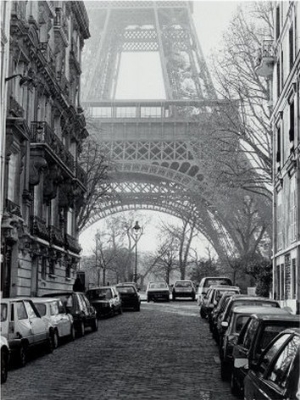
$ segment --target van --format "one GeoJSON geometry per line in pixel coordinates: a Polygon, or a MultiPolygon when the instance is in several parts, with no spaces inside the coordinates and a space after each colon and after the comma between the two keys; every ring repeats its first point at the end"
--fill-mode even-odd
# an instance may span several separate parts
{"type": "Polygon", "coordinates": [[[230,278],[226,277],[205,277],[201,279],[198,289],[197,294],[197,301],[198,305],[202,304],[204,295],[206,295],[207,292],[210,286],[215,285],[221,286],[220,285],[232,286],[232,282],[230,278]]]}

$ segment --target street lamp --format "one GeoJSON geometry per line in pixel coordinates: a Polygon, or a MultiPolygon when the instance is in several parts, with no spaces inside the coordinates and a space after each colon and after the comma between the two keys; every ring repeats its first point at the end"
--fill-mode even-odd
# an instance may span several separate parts
{"type": "Polygon", "coordinates": [[[135,224],[135,225],[132,229],[133,235],[131,235],[135,243],[135,262],[134,277],[134,281],[136,284],[137,280],[137,244],[142,234],[142,229],[139,225],[137,220],[135,224]]]}

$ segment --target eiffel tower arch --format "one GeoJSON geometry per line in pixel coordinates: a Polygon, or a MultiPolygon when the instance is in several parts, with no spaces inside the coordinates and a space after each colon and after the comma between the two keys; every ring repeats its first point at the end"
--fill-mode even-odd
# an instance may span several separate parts
{"type": "Polygon", "coordinates": [[[144,209],[160,211],[183,218],[189,218],[192,212],[197,218],[197,228],[212,244],[222,260],[226,260],[226,254],[235,252],[235,243],[219,206],[215,207],[204,160],[202,156],[202,133],[206,130],[207,124],[214,112],[225,105],[216,96],[212,80],[199,43],[192,18],[193,2],[174,1],[102,1],[87,3],[90,21],[91,38],[86,47],[83,62],[84,71],[83,82],[83,105],[88,116],[97,130],[97,135],[105,152],[117,165],[117,170],[112,177],[112,190],[109,197],[99,205],[100,211],[93,214],[86,228],[102,218],[121,211],[144,209]],[[160,59],[166,98],[154,100],[140,99],[116,100],[116,91],[122,54],[126,52],[158,52],[160,59]]]}

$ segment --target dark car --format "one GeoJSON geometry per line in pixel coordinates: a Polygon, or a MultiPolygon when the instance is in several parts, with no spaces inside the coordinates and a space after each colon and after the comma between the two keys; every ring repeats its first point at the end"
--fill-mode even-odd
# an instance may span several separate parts
{"type": "Polygon", "coordinates": [[[300,374],[299,375],[300,357],[300,329],[293,328],[282,331],[268,346],[259,358],[258,362],[249,362],[249,371],[244,380],[244,400],[267,400],[271,399],[282,400],[299,400],[300,374]]]}
{"type": "Polygon", "coordinates": [[[110,316],[114,316],[116,314],[122,314],[122,303],[120,295],[115,286],[104,286],[100,287],[94,288],[87,290],[86,295],[91,303],[95,308],[97,312],[98,317],[110,316]]]}
{"type": "Polygon", "coordinates": [[[229,293],[233,294],[237,294],[241,293],[239,287],[235,286],[218,286],[212,285],[206,295],[203,298],[202,304],[200,304],[200,315],[202,318],[206,318],[210,319],[210,316],[212,311],[214,307],[216,307],[223,293],[229,292],[229,293]]]}
{"type": "Polygon", "coordinates": [[[187,298],[188,297],[192,299],[192,301],[194,301],[196,297],[196,290],[192,281],[190,280],[177,280],[174,284],[172,290],[172,301],[176,300],[176,298],[181,297],[187,298]]]}
{"type": "Polygon", "coordinates": [[[277,315],[290,315],[287,311],[279,308],[265,307],[259,307],[251,305],[249,306],[239,306],[232,309],[228,318],[228,327],[225,333],[223,338],[222,347],[220,351],[221,367],[221,377],[223,380],[228,379],[231,375],[233,364],[233,353],[234,345],[237,343],[239,335],[244,325],[249,319],[253,313],[260,314],[264,314],[268,313],[270,315],[276,314],[277,315]]]}
{"type": "Polygon", "coordinates": [[[122,308],[125,309],[133,309],[136,311],[140,311],[141,299],[139,294],[138,291],[135,286],[129,283],[120,283],[116,285],[116,288],[118,292],[122,302],[122,308]]]}
{"type": "Polygon", "coordinates": [[[209,322],[210,330],[212,333],[213,337],[216,341],[218,344],[217,324],[219,316],[223,313],[230,299],[234,294],[229,292],[225,292],[221,297],[218,304],[216,308],[214,308],[210,315],[209,322]]]}
{"type": "Polygon", "coordinates": [[[285,329],[293,327],[299,327],[300,323],[299,316],[292,315],[283,309],[270,309],[267,314],[264,313],[260,314],[261,310],[257,310],[257,312],[251,316],[242,329],[235,346],[233,350],[233,367],[231,377],[231,389],[233,394],[242,395],[244,387],[243,381],[248,372],[249,364],[257,364],[260,356],[267,346],[279,333],[285,329]]]}
{"type": "Polygon", "coordinates": [[[281,308],[278,302],[274,300],[262,297],[246,295],[233,295],[228,302],[226,307],[223,313],[218,317],[217,328],[217,334],[219,338],[219,344],[221,349],[222,345],[222,342],[224,334],[228,326],[228,321],[232,308],[238,306],[247,306],[270,307],[281,308]]]}
{"type": "Polygon", "coordinates": [[[78,292],[52,292],[44,295],[41,297],[52,297],[59,298],[62,302],[66,309],[68,313],[72,315],[74,322],[74,327],[76,332],[78,336],[84,336],[86,327],[91,327],[93,331],[97,331],[98,327],[97,314],[95,309],[90,303],[84,293],[78,292]]]}

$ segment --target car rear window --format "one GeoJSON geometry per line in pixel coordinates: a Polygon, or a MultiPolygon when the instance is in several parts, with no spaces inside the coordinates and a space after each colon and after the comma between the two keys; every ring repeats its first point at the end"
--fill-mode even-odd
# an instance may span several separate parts
{"type": "Polygon", "coordinates": [[[178,281],[180,282],[175,282],[175,287],[192,287],[192,283],[188,281],[178,281]]]}
{"type": "Polygon", "coordinates": [[[117,287],[117,291],[120,293],[135,293],[135,291],[133,287],[127,286],[129,287],[117,287]]]}
{"type": "Polygon", "coordinates": [[[150,283],[149,288],[153,289],[154,288],[158,288],[156,289],[163,288],[167,288],[167,284],[162,282],[157,282],[159,283],[150,283]]]}
{"type": "Polygon", "coordinates": [[[103,288],[99,289],[90,290],[87,292],[87,296],[91,301],[94,300],[102,300],[107,298],[108,299],[112,297],[111,294],[111,290],[107,288],[103,288]]]}
{"type": "Polygon", "coordinates": [[[5,304],[1,303],[1,322],[3,322],[7,320],[7,304],[5,304]]]}
{"type": "Polygon", "coordinates": [[[35,303],[35,307],[36,307],[40,315],[41,316],[45,316],[46,314],[46,305],[42,303],[35,303]]]}
{"type": "Polygon", "coordinates": [[[230,279],[228,278],[210,278],[212,279],[207,279],[205,282],[204,287],[208,287],[212,285],[231,285],[232,283],[230,279]]]}

